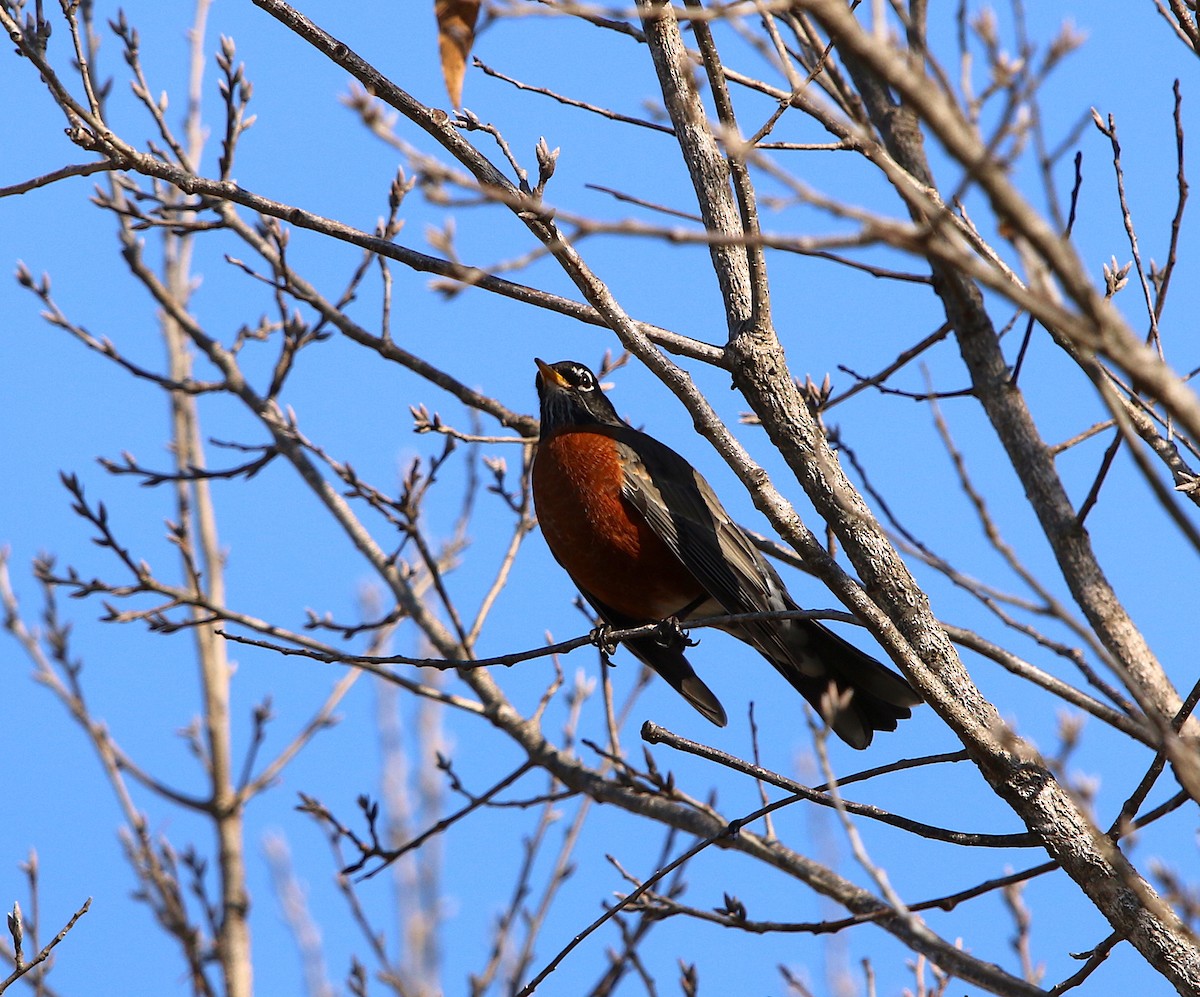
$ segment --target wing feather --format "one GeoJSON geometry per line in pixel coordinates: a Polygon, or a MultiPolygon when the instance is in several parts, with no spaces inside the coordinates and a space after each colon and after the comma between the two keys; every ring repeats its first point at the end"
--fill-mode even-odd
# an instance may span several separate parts
{"type": "MultiPolygon", "coordinates": [[[[652,438],[629,428],[615,432],[625,476],[622,495],[642,514],[653,529],[726,612],[732,614],[779,611],[796,609],[774,570],[721,505],[708,483],[682,456],[652,438]]],[[[791,656],[777,624],[765,622],[740,627],[768,657],[791,656]]]]}

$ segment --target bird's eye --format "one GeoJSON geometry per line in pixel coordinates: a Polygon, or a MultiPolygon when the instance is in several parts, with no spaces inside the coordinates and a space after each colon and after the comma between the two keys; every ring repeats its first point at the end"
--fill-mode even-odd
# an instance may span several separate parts
{"type": "Polygon", "coordinates": [[[574,383],[576,388],[581,391],[591,391],[595,389],[596,383],[589,371],[583,368],[573,368],[571,372],[574,383]]]}

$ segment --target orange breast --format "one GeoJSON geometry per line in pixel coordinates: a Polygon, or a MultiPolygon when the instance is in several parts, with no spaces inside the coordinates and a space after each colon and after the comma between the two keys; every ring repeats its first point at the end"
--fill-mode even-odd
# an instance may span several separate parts
{"type": "Polygon", "coordinates": [[[542,532],[552,553],[578,586],[615,611],[636,620],[660,620],[677,614],[702,594],[701,585],[620,492],[624,473],[613,439],[582,427],[564,430],[540,444],[532,472],[535,505],[542,532]]]}

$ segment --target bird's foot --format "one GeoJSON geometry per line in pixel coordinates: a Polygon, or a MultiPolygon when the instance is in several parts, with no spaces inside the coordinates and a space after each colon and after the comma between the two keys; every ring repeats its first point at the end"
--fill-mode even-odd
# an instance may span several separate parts
{"type": "Polygon", "coordinates": [[[699,645],[699,640],[691,638],[678,617],[673,616],[665,619],[660,622],[656,640],[661,646],[668,647],[679,645],[686,647],[693,647],[699,645]]]}
{"type": "Polygon", "coordinates": [[[618,642],[612,638],[613,628],[606,624],[602,624],[591,631],[589,635],[590,642],[598,648],[605,657],[615,653],[618,642]]]}

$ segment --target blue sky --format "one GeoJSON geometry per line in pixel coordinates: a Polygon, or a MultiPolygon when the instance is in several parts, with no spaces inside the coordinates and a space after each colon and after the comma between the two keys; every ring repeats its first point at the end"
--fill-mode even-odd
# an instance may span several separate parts
{"type": "MultiPolygon", "coordinates": [[[[39,607],[28,564],[43,551],[89,575],[119,575],[72,510],[58,472],[78,473],[92,499],[106,502],[122,540],[154,566],[175,570],[163,528],[170,496],[106,474],[95,461],[129,451],[150,467],[169,465],[164,400],[39,319],[37,302],[13,280],[0,280],[0,421],[6,484],[0,489],[0,541],[10,547],[14,585],[31,619],[39,607]]],[[[90,894],[94,908],[61,948],[51,981],[64,993],[185,993],[180,961],[136,902],[117,836],[121,817],[84,739],[9,640],[1,645],[0,747],[10,782],[0,814],[0,904],[26,898],[19,863],[36,847],[41,865],[43,930],[56,927],[90,894]]],[[[234,172],[243,187],[370,230],[384,210],[397,153],[368,136],[340,102],[349,81],[249,3],[215,3],[207,43],[232,35],[255,87],[251,110],[258,115],[234,172]]],[[[1130,199],[1145,257],[1162,260],[1175,197],[1171,81],[1183,78],[1185,119],[1196,134],[1196,67],[1151,6],[1107,2],[1030,5],[1031,35],[1070,17],[1088,41],[1050,80],[1041,106],[1054,141],[1092,108],[1117,116],[1130,199]]],[[[330,978],[338,983],[360,943],[331,884],[333,869],[321,832],[293,807],[305,791],[351,821],[358,793],[379,793],[375,689],[363,678],[338,710],[342,722],[318,738],[248,816],[256,974],[261,993],[300,992],[301,971],[262,857],[266,835],[284,834],[323,930],[330,978]]],[[[246,611],[298,628],[307,609],[352,621],[369,570],[281,462],[253,480],[216,487],[231,602],[246,611]]],[[[95,178],[79,178],[0,202],[0,271],[48,271],[63,311],[149,367],[162,363],[154,307],[123,269],[111,219],[86,203],[95,178]]],[[[447,299],[428,290],[429,277],[394,267],[396,340],[520,411],[534,410],[532,356],[598,362],[613,335],[473,290],[447,299]]],[[[619,220],[639,213],[583,185],[600,184],[688,210],[683,168],[669,138],[592,117],[468,71],[464,103],[499,128],[527,166],[540,136],[563,151],[547,197],[567,211],[619,220]]],[[[942,322],[929,288],[878,281],[808,257],[772,258],[774,314],[794,372],[849,385],[838,365],[872,372],[942,322]]],[[[286,396],[306,434],[381,487],[395,489],[409,460],[438,452],[438,440],[412,434],[409,406],[423,402],[463,429],[469,420],[457,401],[336,337],[304,355],[286,396]]],[[[184,790],[199,791],[202,779],[179,732],[200,704],[188,641],[98,624],[99,603],[66,603],[91,705],[131,755],[184,790]]],[[[867,394],[830,415],[904,524],[965,571],[1005,588],[1018,587],[980,535],[923,405],[867,394]]],[[[1198,572],[1125,457],[1087,526],[1118,591],[1181,687],[1194,681],[1194,644],[1186,630],[1198,572]]],[[[871,956],[885,994],[911,984],[903,948],[871,926],[831,943],[793,935],[758,939],[675,918],[655,927],[646,959],[669,993],[677,957],[698,963],[702,993],[781,993],[777,963],[802,971],[822,993],[827,966],[871,956]]],[[[654,94],[654,76],[640,48],[566,20],[530,17],[498,22],[479,36],[475,54],[504,73],[635,115],[654,94]]],[[[692,658],[730,709],[731,727],[715,733],[659,682],[641,697],[625,745],[640,753],[635,727],[647,718],[742,756],[749,752],[746,701],[756,702],[766,767],[811,778],[807,732],[797,703],[748,648],[709,633],[692,658]]],[[[481,966],[491,925],[507,899],[529,813],[505,811],[463,824],[446,836],[446,993],[466,993],[465,975],[481,966]]],[[[724,320],[704,250],[597,236],[580,248],[631,315],[712,342],[722,340],[724,320]]],[[[320,2],[302,9],[424,102],[445,106],[430,3],[320,2]]],[[[624,886],[605,854],[639,877],[655,870],[662,835],[603,808],[592,816],[533,963],[538,968],[624,886]]],[[[571,587],[536,536],[528,541],[477,648],[482,655],[501,653],[584,632],[571,587]]],[[[0,186],[82,160],[30,66],[8,54],[0,62],[0,186]]],[[[277,719],[264,751],[279,750],[340,676],[338,668],[237,647],[236,732],[243,749],[254,705],[270,694],[277,719]]],[[[942,409],[1008,539],[1061,596],[1063,590],[1016,481],[976,406],[949,400],[942,409]]],[[[867,827],[868,844],[906,900],[924,899],[1041,860],[1035,851],[959,855],[884,828],[867,827]]],[[[1020,831],[1015,818],[964,767],[892,776],[872,787],[870,801],[965,830],[1020,831]]],[[[617,409],[694,460],[743,523],[764,527],[744,494],[661,384],[632,366],[612,377],[617,409]]],[[[687,902],[705,909],[736,892],[755,917],[802,921],[832,914],[802,886],[763,872],[746,859],[709,850],[689,867],[687,902]]],[[[400,242],[428,252],[427,229],[452,219],[462,260],[485,267],[531,250],[529,233],[502,209],[440,208],[410,195],[400,242]]],[[[1072,898],[1074,888],[1049,878],[1029,887],[1035,953],[1052,984],[1076,968],[1063,953],[1088,949],[1107,933],[1099,915],[1072,898]]],[[[270,294],[222,258],[246,252],[217,237],[198,248],[195,313],[224,340],[272,308],[270,294]]],[[[1090,271],[1130,255],[1117,212],[1108,143],[1089,126],[1075,143],[1086,157],[1076,236],[1090,271]]],[[[1100,408],[1044,336],[1035,337],[1023,385],[1048,440],[1066,439],[1100,417],[1100,408]]],[[[129,2],[152,88],[170,91],[172,121],[182,115],[187,5],[129,2]]],[[[1070,771],[1098,777],[1096,811],[1103,822],[1130,792],[1150,758],[1103,736],[1094,720],[1070,771]]],[[[1055,706],[979,658],[965,658],[975,680],[1019,730],[1049,751],[1055,746],[1055,706]]],[[[1198,365],[1189,336],[1200,308],[1195,235],[1185,235],[1165,325],[1168,357],[1182,371],[1198,365]]],[[[467,564],[451,578],[456,594],[472,607],[487,587],[509,526],[495,497],[482,496],[467,564]]],[[[1010,922],[996,898],[928,919],[934,929],[1007,966],[1010,922]]],[[[801,169],[813,187],[898,213],[877,180],[846,154],[808,154],[801,169]]],[[[865,883],[830,815],[793,808],[776,819],[784,839],[865,883]]],[[[835,752],[839,772],[957,746],[929,709],[866,756],[835,752]]],[[[481,792],[520,760],[450,717],[450,754],[472,790],[481,792]]],[[[330,294],[343,285],[360,254],[307,233],[293,234],[292,264],[330,294]]],[[[756,788],[688,758],[655,752],[694,796],[718,786],[723,810],[732,817],[757,807],[756,788]]],[[[1195,869],[1194,817],[1180,814],[1139,838],[1133,856],[1195,869]]],[[[1125,945],[1090,983],[1088,993],[1169,992],[1125,945]]],[[[614,934],[591,937],[539,993],[578,994],[598,977],[614,934]]],[[[129,92],[117,42],[105,37],[102,67],[116,77],[110,120],[137,145],[151,132],[129,92]]],[[[930,572],[920,572],[942,618],[1010,641],[991,616],[930,572]]],[[[205,436],[261,443],[263,433],[229,401],[211,400],[202,409],[205,436]]],[[[207,828],[143,795],[152,830],[210,851],[207,828]]],[[[551,673],[544,660],[496,676],[517,703],[532,707],[551,673]]],[[[757,429],[738,430],[814,530],[821,527],[757,429]]],[[[1076,502],[1086,493],[1107,438],[1067,455],[1060,464],[1076,502]]],[[[443,474],[429,523],[444,536],[459,505],[464,472],[456,463],[443,474]]],[[[731,425],[744,408],[720,373],[693,365],[692,373],[731,425]]],[[[967,384],[950,341],[928,354],[929,378],[943,391],[967,384]]],[[[766,224],[820,234],[837,226],[815,211],[798,208],[766,224]]],[[[553,263],[539,261],[515,278],[578,298],[553,263]]],[[[392,887],[384,875],[363,887],[364,902],[388,926],[392,887]]],[[[789,572],[789,586],[805,606],[834,603],[815,581],[789,572]]],[[[365,324],[378,317],[378,281],[368,282],[350,312],[365,324]]],[[[583,649],[563,661],[567,673],[597,674],[595,655],[583,649]]],[[[264,378],[274,354],[248,346],[244,364],[264,378]]],[[[220,111],[212,62],[205,91],[215,135],[220,111]]],[[[820,142],[816,126],[797,118],[786,138],[820,142]]],[[[1135,329],[1145,325],[1133,287],[1121,299],[1135,329]]],[[[612,680],[627,689],[637,672],[620,654],[612,680]]],[[[743,121],[770,113],[769,102],[744,98],[743,121]]],[[[1012,644],[1045,668],[1061,667],[1024,641],[1012,644]]],[[[65,69],[66,31],[53,35],[50,54],[65,69]]],[[[411,632],[400,632],[396,652],[423,652],[411,632]]],[[[923,375],[913,368],[897,383],[920,391],[923,375]]],[[[211,139],[203,168],[213,173],[220,143],[211,139]]],[[[514,446],[482,449],[518,465],[514,446]]],[[[880,250],[871,260],[921,268],[880,250]]],[[[1060,194],[1069,188],[1069,156],[1062,161],[1060,194]]],[[[601,736],[594,707],[585,729],[601,736]]],[[[214,450],[214,465],[239,459],[214,450]]]]}

